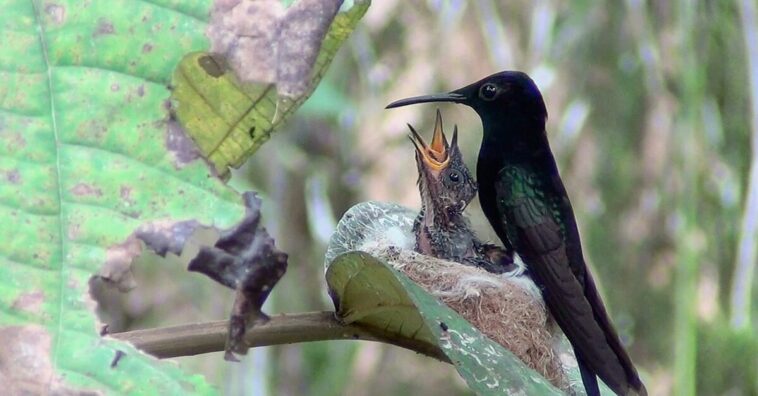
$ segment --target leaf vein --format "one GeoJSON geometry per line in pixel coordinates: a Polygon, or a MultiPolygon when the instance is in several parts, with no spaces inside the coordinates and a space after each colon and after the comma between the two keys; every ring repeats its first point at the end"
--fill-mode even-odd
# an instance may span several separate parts
{"type": "MultiPolygon", "coordinates": [[[[56,111],[53,93],[52,67],[49,60],[46,36],[46,30],[40,13],[41,11],[39,1],[32,0],[35,22],[38,27],[38,33],[40,49],[42,53],[47,77],[47,87],[49,98],[50,114],[50,118],[53,135],[56,144],[55,157],[55,167],[57,187],[54,191],[57,195],[58,202],[61,202],[62,193],[60,183],[60,157],[58,147],[60,142],[56,120],[56,111]]],[[[54,337],[53,347],[51,357],[54,367],[58,367],[58,354],[63,326],[62,316],[64,300],[63,296],[64,292],[64,266],[65,260],[61,259],[59,273],[58,308],[57,317],[53,319],[57,322],[57,331],[54,337]]],[[[58,246],[60,257],[63,258],[64,245],[63,234],[63,228],[61,216],[62,212],[62,208],[59,204],[58,211],[58,229],[59,235],[58,242],[58,246]]],[[[52,391],[52,384],[55,376],[51,376],[47,386],[48,392],[52,391]]]]}

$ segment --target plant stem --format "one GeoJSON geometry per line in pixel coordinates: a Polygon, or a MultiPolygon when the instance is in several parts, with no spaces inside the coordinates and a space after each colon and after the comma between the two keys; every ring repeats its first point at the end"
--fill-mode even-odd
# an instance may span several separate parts
{"type": "MultiPolygon", "coordinates": [[[[255,326],[247,332],[246,339],[248,346],[253,347],[330,340],[361,340],[381,342],[405,348],[449,363],[449,359],[437,346],[421,340],[406,338],[402,336],[365,328],[359,325],[340,323],[333,312],[311,312],[306,313],[274,315],[267,323],[255,326]]],[[[224,350],[228,329],[228,321],[207,322],[141,330],[110,334],[111,337],[132,343],[136,347],[159,358],[165,358],[194,355],[224,350]]]]}
{"type": "Polygon", "coordinates": [[[703,83],[706,79],[705,69],[701,60],[697,58],[696,42],[698,14],[698,5],[691,0],[680,0],[677,7],[676,28],[681,41],[679,59],[683,68],[678,79],[682,90],[680,102],[681,109],[679,113],[674,136],[679,149],[678,174],[682,183],[678,193],[680,202],[676,216],[679,221],[675,236],[677,248],[677,260],[675,272],[674,291],[675,306],[674,315],[674,383],[673,394],[684,396],[696,396],[698,347],[697,340],[697,296],[701,254],[706,242],[702,240],[698,214],[699,210],[700,195],[698,181],[703,152],[702,147],[703,134],[700,122],[702,105],[706,95],[703,83]]]}
{"type": "Polygon", "coordinates": [[[758,64],[758,46],[755,41],[758,36],[756,29],[756,10],[753,1],[740,1],[739,6],[744,40],[746,47],[749,83],[751,139],[751,146],[752,154],[748,188],[742,220],[731,293],[731,326],[736,329],[747,328],[750,324],[751,300],[753,276],[757,253],[756,246],[756,240],[758,232],[758,74],[754,71],[758,64]]]}

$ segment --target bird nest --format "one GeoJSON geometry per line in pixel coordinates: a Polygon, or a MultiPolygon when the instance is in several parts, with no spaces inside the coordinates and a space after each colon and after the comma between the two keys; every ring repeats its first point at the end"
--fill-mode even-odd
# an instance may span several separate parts
{"type": "Polygon", "coordinates": [[[569,384],[555,346],[559,340],[554,334],[555,325],[549,317],[537,287],[529,279],[513,274],[492,274],[480,269],[423,255],[407,250],[376,246],[369,249],[368,253],[385,260],[431,294],[439,299],[471,323],[484,334],[512,352],[526,364],[542,375],[558,388],[568,390],[569,384]]]}
{"type": "Polygon", "coordinates": [[[575,363],[573,356],[564,354],[562,334],[547,313],[540,291],[530,279],[518,272],[502,274],[493,274],[477,268],[418,254],[412,250],[415,243],[412,227],[417,212],[395,204],[372,201],[359,204],[348,210],[340,221],[327,249],[325,257],[325,267],[341,254],[351,251],[364,251],[387,262],[466,319],[485,335],[506,348],[557,387],[572,394],[566,372],[575,363]]]}

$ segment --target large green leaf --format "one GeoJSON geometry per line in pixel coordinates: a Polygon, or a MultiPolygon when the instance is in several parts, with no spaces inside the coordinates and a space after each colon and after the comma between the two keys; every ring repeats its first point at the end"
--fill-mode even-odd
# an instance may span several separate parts
{"type": "Polygon", "coordinates": [[[169,96],[167,85],[173,67],[184,53],[204,47],[201,18],[207,11],[199,1],[175,10],[143,2],[117,1],[18,1],[5,2],[0,18],[3,41],[0,53],[0,173],[6,178],[0,186],[0,240],[0,325],[5,337],[18,338],[34,355],[33,361],[42,369],[24,382],[26,368],[14,359],[14,345],[0,345],[0,356],[7,383],[42,394],[48,389],[70,388],[147,394],[205,392],[210,388],[201,377],[184,375],[174,364],[161,363],[123,343],[100,337],[88,290],[89,278],[99,272],[118,283],[132,258],[141,248],[133,233],[150,225],[167,229],[178,222],[190,220],[223,228],[231,227],[245,212],[239,196],[210,174],[206,164],[185,147],[173,154],[170,147],[181,147],[182,137],[167,128],[165,103],[169,96]],[[111,369],[115,356],[125,353],[111,369]]]}
{"type": "Polygon", "coordinates": [[[337,256],[327,269],[326,278],[337,306],[338,314],[345,323],[357,323],[425,343],[438,346],[451,361],[472,390],[481,395],[525,394],[530,395],[561,395],[548,381],[525,365],[509,351],[485,336],[454,311],[430,295],[403,274],[368,253],[354,251],[337,256]]]}
{"type": "Polygon", "coordinates": [[[176,365],[158,361],[124,343],[100,335],[88,288],[93,273],[123,288],[130,287],[129,264],[143,247],[142,241],[163,252],[180,248],[193,229],[203,225],[227,230],[239,223],[246,211],[240,196],[216,177],[179,124],[170,117],[170,83],[176,67],[187,54],[208,51],[210,43],[205,34],[212,4],[209,0],[154,0],[147,2],[124,0],[5,0],[0,13],[0,241],[0,339],[12,341],[0,344],[0,380],[5,392],[39,394],[84,390],[111,393],[158,394],[212,393],[204,378],[184,374],[176,365]]]}

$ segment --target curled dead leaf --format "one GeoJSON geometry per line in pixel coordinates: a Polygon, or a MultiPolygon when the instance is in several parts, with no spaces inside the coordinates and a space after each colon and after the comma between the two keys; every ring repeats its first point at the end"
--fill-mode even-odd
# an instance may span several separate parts
{"type": "Polygon", "coordinates": [[[275,243],[261,223],[260,207],[261,201],[254,193],[248,192],[243,195],[247,209],[246,217],[237,227],[224,233],[214,247],[202,247],[197,256],[189,263],[188,270],[202,273],[219,283],[236,291],[236,296],[230,319],[229,333],[227,339],[225,360],[236,360],[234,354],[246,354],[248,347],[244,340],[244,333],[256,323],[268,321],[268,316],[261,311],[262,306],[272,289],[284,274],[287,267],[287,255],[276,248],[275,243]]]}

